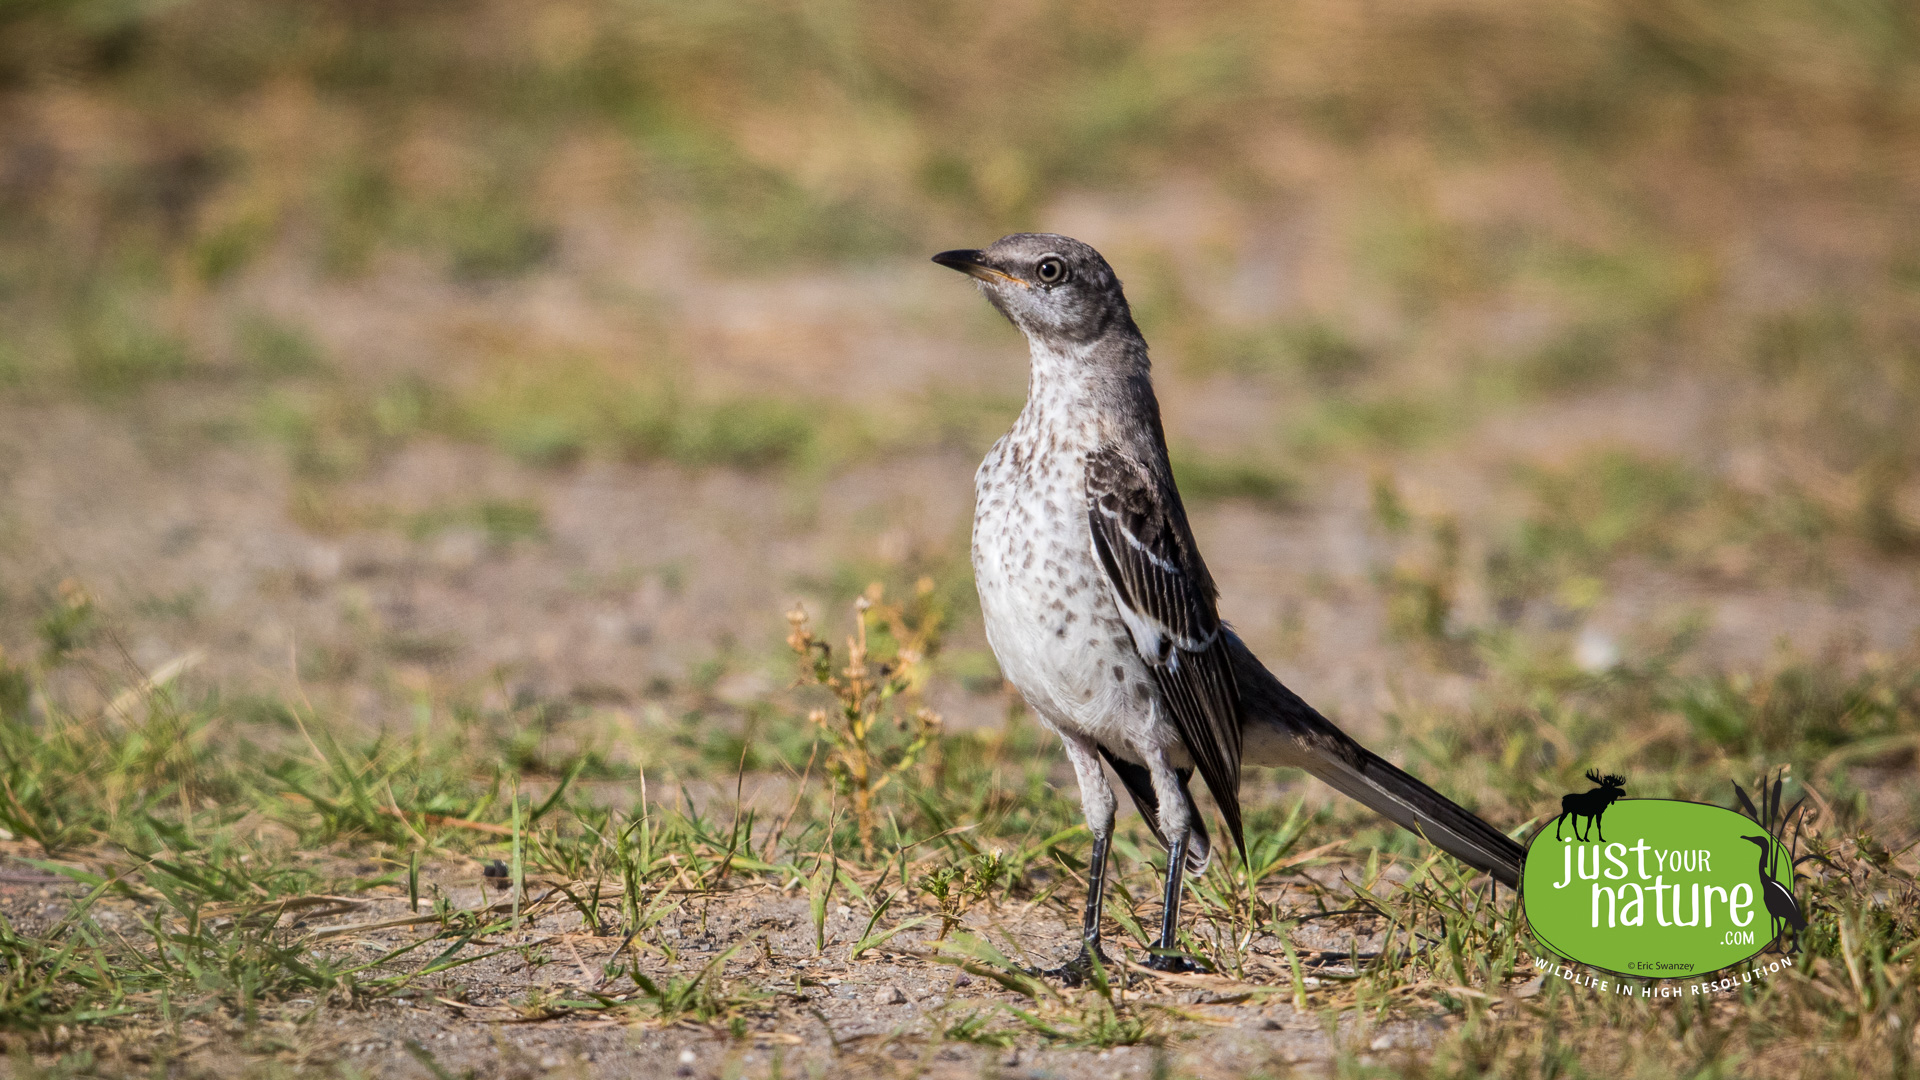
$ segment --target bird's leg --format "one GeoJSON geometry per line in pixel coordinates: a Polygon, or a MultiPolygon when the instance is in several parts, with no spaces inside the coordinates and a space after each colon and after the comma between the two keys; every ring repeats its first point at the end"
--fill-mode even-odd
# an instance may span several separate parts
{"type": "Polygon", "coordinates": [[[1160,939],[1153,948],[1153,953],[1146,965],[1156,970],[1171,972],[1188,972],[1200,969],[1190,958],[1177,952],[1176,939],[1184,866],[1189,838],[1188,832],[1184,830],[1169,839],[1168,862],[1163,899],[1163,915],[1160,939]]]}
{"type": "Polygon", "coordinates": [[[1087,872],[1089,891],[1083,914],[1082,949],[1075,959],[1060,969],[1060,974],[1069,985],[1076,985],[1090,974],[1096,960],[1103,968],[1111,967],[1111,961],[1102,950],[1100,944],[1105,875],[1110,839],[1110,830],[1095,835],[1087,872]]]}
{"type": "Polygon", "coordinates": [[[1083,915],[1082,939],[1085,951],[1099,953],[1100,927],[1103,906],[1104,880],[1111,834],[1103,833],[1095,836],[1088,868],[1089,892],[1083,915]]]}
{"type": "Polygon", "coordinates": [[[1201,970],[1193,960],[1177,951],[1176,939],[1183,877],[1192,828],[1187,799],[1181,779],[1162,754],[1149,756],[1148,765],[1152,774],[1158,800],[1159,825],[1168,845],[1168,860],[1163,897],[1162,931],[1146,965],[1156,970],[1170,972],[1188,972],[1201,970]]]}
{"type": "Polygon", "coordinates": [[[1096,834],[1088,868],[1089,892],[1083,915],[1082,944],[1080,952],[1072,959],[1054,968],[1030,970],[1033,975],[1060,978],[1065,985],[1077,986],[1089,979],[1096,961],[1104,969],[1110,970],[1114,963],[1100,947],[1100,925],[1103,907],[1104,879],[1111,832],[1096,834]]]}
{"type": "Polygon", "coordinates": [[[1104,968],[1112,968],[1112,962],[1100,948],[1100,927],[1103,907],[1104,879],[1116,806],[1114,794],[1101,768],[1098,750],[1091,740],[1063,733],[1063,739],[1081,789],[1086,818],[1094,840],[1087,873],[1089,891],[1083,915],[1082,948],[1073,959],[1055,968],[1034,970],[1032,974],[1059,978],[1067,985],[1077,985],[1087,979],[1096,961],[1104,968]]]}

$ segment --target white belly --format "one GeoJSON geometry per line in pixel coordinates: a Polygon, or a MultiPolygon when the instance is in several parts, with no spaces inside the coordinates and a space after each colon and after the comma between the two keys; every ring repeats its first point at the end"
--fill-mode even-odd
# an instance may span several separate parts
{"type": "Polygon", "coordinates": [[[1132,644],[1090,545],[1084,490],[1084,456],[1064,450],[1047,462],[1027,462],[1023,469],[1009,462],[1004,439],[990,454],[977,476],[972,558],[988,639],[1005,676],[1046,724],[1083,734],[1132,759],[1145,741],[1164,745],[1174,732],[1157,721],[1158,687],[1132,644]]]}

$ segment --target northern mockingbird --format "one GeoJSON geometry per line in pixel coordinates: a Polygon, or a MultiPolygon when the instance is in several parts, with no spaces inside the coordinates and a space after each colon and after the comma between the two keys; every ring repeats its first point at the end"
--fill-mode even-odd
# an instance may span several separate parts
{"type": "Polygon", "coordinates": [[[1081,953],[1052,974],[1077,983],[1099,953],[1103,879],[1117,802],[1100,766],[1111,766],[1168,854],[1161,933],[1150,963],[1161,970],[1191,970],[1175,943],[1183,869],[1198,872],[1208,863],[1211,841],[1186,784],[1197,769],[1244,857],[1238,789],[1242,764],[1299,767],[1509,886],[1518,881],[1524,849],[1504,834],[1358,744],[1269,673],[1216,612],[1217,590],[1200,555],[1170,469],[1146,348],[1116,276],[1101,255],[1083,242],[1053,234],[1014,234],[983,250],[943,251],[933,261],[971,275],[986,298],[1025,335],[1032,350],[1028,400],[1011,430],[995,443],[977,472],[972,558],[987,636],[1003,672],[1044,724],[1061,736],[1076,774],[1093,842],[1081,953]]]}

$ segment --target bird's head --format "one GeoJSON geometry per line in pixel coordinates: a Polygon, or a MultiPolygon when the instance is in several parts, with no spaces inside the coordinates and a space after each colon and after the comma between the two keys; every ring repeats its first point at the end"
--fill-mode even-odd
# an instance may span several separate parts
{"type": "Polygon", "coordinates": [[[933,257],[934,262],[973,276],[986,298],[1021,331],[1035,341],[1077,344],[1093,341],[1111,330],[1133,328],[1130,311],[1119,280],[1103,257],[1091,246],[1063,235],[1023,232],[1006,236],[987,248],[945,251],[933,257]]]}
{"type": "Polygon", "coordinates": [[[1752,842],[1761,847],[1763,851],[1768,850],[1771,846],[1772,841],[1770,837],[1756,836],[1741,836],[1742,839],[1752,842]]]}

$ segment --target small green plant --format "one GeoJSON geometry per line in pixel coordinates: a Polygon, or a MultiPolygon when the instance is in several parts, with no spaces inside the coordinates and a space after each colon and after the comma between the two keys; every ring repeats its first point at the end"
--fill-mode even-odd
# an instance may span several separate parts
{"type": "Polygon", "coordinates": [[[936,940],[944,940],[959,923],[972,905],[986,898],[1001,881],[1012,872],[1009,861],[1001,851],[978,854],[961,863],[950,863],[937,868],[920,877],[915,884],[920,891],[934,898],[942,925],[936,940]]]}
{"type": "MultiPolygon", "coordinates": [[[[938,619],[925,612],[916,620],[900,607],[881,603],[881,588],[876,584],[854,602],[856,631],[848,638],[846,666],[835,669],[831,646],[813,635],[806,610],[797,606],[787,615],[790,628],[788,644],[803,660],[802,679],[829,690],[836,698],[836,709],[813,709],[808,718],[831,747],[827,766],[839,787],[850,796],[858,838],[864,858],[871,863],[875,855],[876,797],[909,772],[936,741],[942,728],[939,715],[922,704],[907,708],[899,699],[913,697],[926,675],[926,663],[936,647],[938,619]],[[875,736],[880,726],[889,721],[908,741],[896,750],[884,751],[875,736]],[[877,624],[885,630],[886,654],[875,656],[872,647],[879,643],[869,631],[877,624]]],[[[923,583],[922,595],[932,593],[931,581],[923,583]]]]}
{"type": "Polygon", "coordinates": [[[723,979],[724,967],[752,938],[744,938],[711,959],[691,976],[669,976],[659,983],[636,968],[630,971],[631,977],[660,1020],[671,1021],[685,1019],[708,1024],[725,1021],[740,1010],[766,998],[764,993],[732,987],[723,979]]]}
{"type": "Polygon", "coordinates": [[[814,873],[809,879],[807,885],[811,921],[815,934],[816,952],[823,952],[826,946],[825,923],[827,908],[838,874],[838,864],[836,859],[821,859],[814,873]]]}

